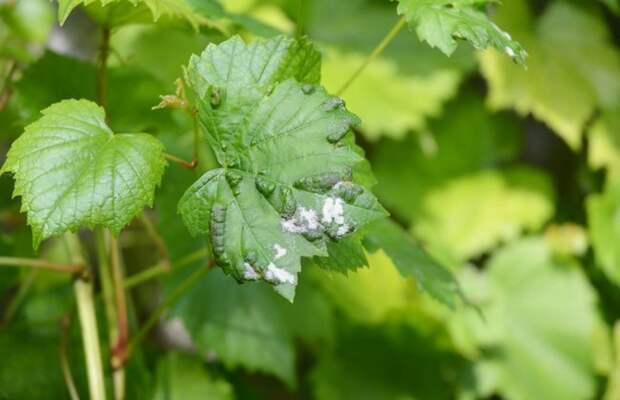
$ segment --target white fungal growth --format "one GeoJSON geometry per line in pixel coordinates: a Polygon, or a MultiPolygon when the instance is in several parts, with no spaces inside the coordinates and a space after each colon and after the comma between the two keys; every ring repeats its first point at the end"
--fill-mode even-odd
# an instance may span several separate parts
{"type": "Polygon", "coordinates": [[[506,46],[504,50],[509,57],[513,58],[515,57],[515,53],[513,49],[507,46],[506,46]]]}
{"type": "Polygon", "coordinates": [[[242,264],[244,265],[244,276],[243,274],[244,279],[249,280],[257,280],[261,277],[260,276],[257,272],[250,264],[246,262],[246,263],[242,264]]]}
{"type": "Polygon", "coordinates": [[[345,182],[343,181],[338,181],[332,188],[333,190],[337,190],[341,188],[341,187],[345,185],[345,182]]]}
{"type": "Polygon", "coordinates": [[[508,41],[512,40],[512,38],[510,34],[508,32],[502,31],[502,35],[508,40],[510,40],[508,41]]]}
{"type": "Polygon", "coordinates": [[[274,260],[277,260],[283,257],[287,254],[287,249],[276,243],[276,244],[273,245],[273,248],[275,252],[274,260]]]}
{"type": "Polygon", "coordinates": [[[304,208],[306,207],[299,207],[298,210],[299,216],[305,223],[308,229],[311,230],[317,229],[319,227],[319,223],[317,215],[315,210],[309,209],[304,208]]]}
{"type": "Polygon", "coordinates": [[[322,210],[322,222],[328,224],[334,222],[340,225],[344,223],[344,203],[342,199],[338,197],[328,197],[324,202],[322,210]]]}
{"type": "Polygon", "coordinates": [[[319,219],[315,210],[304,208],[306,207],[298,207],[294,215],[289,219],[281,219],[281,228],[286,232],[299,234],[318,229],[320,228],[319,219]]]}
{"type": "Polygon", "coordinates": [[[302,233],[306,232],[306,228],[304,226],[298,225],[297,221],[293,218],[289,219],[282,219],[281,221],[281,225],[282,229],[286,232],[293,233],[302,233]]]}
{"type": "Polygon", "coordinates": [[[336,232],[336,234],[338,237],[343,236],[348,233],[350,228],[348,224],[343,224],[339,226],[336,232]]]}
{"type": "Polygon", "coordinates": [[[296,277],[288,271],[284,269],[277,267],[274,263],[270,263],[267,268],[264,275],[265,279],[271,283],[276,284],[283,284],[287,283],[292,285],[296,285],[296,277]]]}

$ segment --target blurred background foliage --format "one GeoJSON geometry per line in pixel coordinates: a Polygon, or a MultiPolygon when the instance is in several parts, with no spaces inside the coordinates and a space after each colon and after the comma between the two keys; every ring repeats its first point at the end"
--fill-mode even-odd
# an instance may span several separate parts
{"type": "MultiPolygon", "coordinates": [[[[263,284],[239,286],[216,269],[186,292],[168,312],[128,368],[128,399],[506,399],[620,399],[620,59],[620,6],[617,0],[508,0],[488,7],[489,15],[529,51],[527,70],[492,49],[480,52],[463,45],[449,58],[418,40],[414,33],[403,30],[378,59],[374,61],[343,95],[348,107],[363,119],[356,138],[370,160],[378,182],[375,190],[396,223],[408,231],[411,239],[388,224],[376,233],[395,242],[416,240],[455,274],[467,303],[450,308],[423,293],[419,286],[442,293],[440,277],[411,273],[410,263],[425,263],[421,254],[368,252],[366,268],[344,264],[345,275],[332,268],[305,268],[294,305],[288,303],[263,284]]],[[[171,93],[190,55],[235,33],[247,39],[302,31],[320,46],[324,56],[322,84],[335,93],[398,19],[395,3],[385,0],[186,0],[180,12],[116,2],[104,7],[97,1],[72,13],[62,28],[56,22],[56,5],[46,0],[0,0],[0,164],[11,142],[51,103],[67,98],[94,99],[98,20],[114,25],[109,66],[109,121],[114,131],[144,131],[158,136],[172,153],[192,159],[192,120],[180,111],[151,111],[161,94],[171,93]],[[150,12],[160,19],[153,25],[150,12]]],[[[86,397],[85,373],[69,278],[54,272],[0,268],[0,399],[67,399],[61,354],[71,367],[79,393],[86,397]]],[[[202,241],[190,237],[176,212],[176,204],[197,173],[172,166],[167,170],[153,210],[146,211],[164,238],[173,263],[172,272],[131,290],[131,325],[136,326],[192,270],[206,263],[202,241]]],[[[30,232],[12,194],[12,178],[0,175],[0,255],[33,256],[30,232]]],[[[157,254],[145,233],[145,226],[136,220],[120,237],[129,275],[159,262],[157,254]]],[[[45,243],[39,256],[52,260],[63,260],[62,244],[52,239],[45,243]]],[[[200,148],[203,171],[216,165],[209,149],[200,148]]]]}

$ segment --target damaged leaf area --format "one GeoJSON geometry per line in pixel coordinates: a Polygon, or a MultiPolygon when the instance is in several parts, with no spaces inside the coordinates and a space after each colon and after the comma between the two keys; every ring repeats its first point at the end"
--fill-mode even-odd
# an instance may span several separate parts
{"type": "Polygon", "coordinates": [[[355,144],[351,127],[360,123],[358,118],[346,110],[342,100],[326,93],[320,85],[320,54],[308,43],[281,37],[246,44],[237,36],[217,45],[209,45],[201,56],[192,56],[185,72],[185,82],[190,103],[196,108],[201,127],[221,166],[204,174],[185,194],[179,204],[179,211],[192,234],[208,236],[218,265],[240,282],[262,280],[274,285],[277,292],[292,302],[302,257],[327,256],[327,241],[337,241],[368,223],[387,214],[367,187],[369,181],[367,162],[355,144]]]}

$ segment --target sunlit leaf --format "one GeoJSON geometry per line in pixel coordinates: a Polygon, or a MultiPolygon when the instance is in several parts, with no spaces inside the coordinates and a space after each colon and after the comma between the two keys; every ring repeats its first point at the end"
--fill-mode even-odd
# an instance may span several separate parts
{"type": "Polygon", "coordinates": [[[318,85],[320,56],[310,44],[280,37],[247,45],[237,36],[217,46],[209,45],[201,56],[192,57],[186,73],[186,79],[192,102],[197,109],[202,128],[222,168],[209,171],[189,189],[179,203],[179,209],[191,233],[209,236],[217,264],[240,281],[263,279],[274,285],[279,293],[292,301],[302,257],[326,256],[326,242],[339,239],[368,223],[386,214],[366,186],[368,169],[364,159],[354,144],[350,127],[359,121],[346,110],[341,99],[329,95],[318,85]]]}
{"type": "Polygon", "coordinates": [[[485,272],[477,272],[472,269],[465,269],[462,282],[465,292],[481,309],[483,316],[471,309],[464,311],[468,313],[466,325],[480,351],[477,357],[495,373],[493,392],[498,392],[507,399],[553,398],[572,399],[592,398],[595,392],[594,361],[594,333],[598,319],[594,292],[588,281],[577,266],[556,261],[542,239],[532,238],[515,242],[494,255],[490,261],[485,272]],[[481,293],[480,287],[487,287],[481,293]]]}
{"type": "Polygon", "coordinates": [[[152,204],[155,188],[159,183],[166,164],[163,154],[163,147],[158,140],[148,134],[114,134],[106,124],[104,110],[93,103],[85,100],[67,100],[55,104],[42,111],[43,117],[26,127],[25,132],[13,143],[0,173],[13,172],[16,181],[14,195],[22,198],[22,210],[27,213],[29,225],[33,228],[33,240],[35,248],[46,238],[68,231],[74,231],[81,227],[106,227],[118,234],[122,228],[146,206],[152,204]]]}
{"type": "Polygon", "coordinates": [[[516,67],[509,61],[492,52],[484,53],[481,57],[482,72],[490,85],[489,103],[494,109],[515,108],[522,116],[531,113],[538,119],[546,123],[574,149],[580,149],[583,128],[598,107],[612,105],[620,93],[620,53],[612,46],[610,33],[601,18],[566,2],[551,3],[540,19],[534,21],[524,1],[514,0],[499,9],[497,21],[512,27],[511,31],[524,43],[531,55],[527,70],[516,67]]]}
{"type": "Polygon", "coordinates": [[[511,60],[523,66],[526,61],[527,53],[520,44],[512,39],[510,35],[502,30],[495,24],[482,12],[475,6],[486,3],[482,0],[398,0],[398,13],[405,17],[411,29],[415,31],[420,39],[427,42],[431,47],[437,47],[447,55],[451,55],[457,47],[457,39],[469,41],[477,50],[492,47],[508,56],[511,60]]]}

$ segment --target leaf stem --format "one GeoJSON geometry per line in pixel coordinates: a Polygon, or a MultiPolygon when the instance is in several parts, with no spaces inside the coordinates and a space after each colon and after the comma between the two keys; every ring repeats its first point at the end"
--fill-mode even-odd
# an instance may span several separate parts
{"type": "Polygon", "coordinates": [[[190,162],[186,161],[180,158],[164,152],[164,156],[166,159],[176,163],[187,169],[194,169],[197,165],[198,163],[196,159],[195,159],[190,162]]]}
{"type": "Polygon", "coordinates": [[[360,66],[336,93],[340,97],[374,59],[376,59],[392,41],[407,23],[406,19],[403,15],[398,21],[386,35],[381,41],[373,50],[363,62],[360,66]]]}
{"type": "Polygon", "coordinates": [[[128,347],[128,354],[131,355],[137,346],[150,331],[155,324],[159,321],[164,312],[180,298],[184,293],[188,289],[195,283],[215,265],[211,261],[207,266],[200,268],[195,271],[173,290],[169,297],[164,300],[154,311],[137,333],[130,341],[128,347]]]}
{"type": "Polygon", "coordinates": [[[125,289],[129,289],[139,285],[154,278],[158,276],[167,273],[172,269],[168,266],[164,265],[164,263],[160,263],[133,275],[125,280],[125,289]]]}
{"type": "Polygon", "coordinates": [[[8,325],[19,308],[19,307],[23,301],[27,296],[38,275],[40,270],[32,269],[26,278],[22,281],[16,294],[11,300],[7,307],[2,319],[0,322],[0,328],[4,327],[8,325]]]}
{"type": "Polygon", "coordinates": [[[298,5],[296,27],[296,32],[295,34],[298,39],[302,37],[304,32],[304,25],[303,27],[304,19],[304,1],[302,0],[298,0],[298,5]]]}
{"type": "Polygon", "coordinates": [[[0,266],[17,267],[28,267],[46,269],[67,273],[81,273],[84,269],[84,265],[78,264],[58,264],[39,259],[22,258],[14,257],[0,257],[0,266]]]}
{"type": "Polygon", "coordinates": [[[143,212],[139,218],[146,231],[147,235],[152,241],[155,245],[164,261],[161,263],[167,264],[169,269],[170,259],[168,250],[164,240],[155,227],[153,223],[147,215],[143,212]]]}
{"type": "Polygon", "coordinates": [[[109,27],[105,26],[102,29],[99,53],[97,69],[97,103],[104,108],[107,108],[107,63],[110,52],[110,36],[111,32],[109,27]]]}
{"type": "Polygon", "coordinates": [[[12,95],[12,90],[11,85],[13,78],[15,74],[18,70],[18,65],[15,60],[11,60],[8,68],[7,74],[4,79],[2,86],[0,89],[0,111],[3,110],[8,103],[12,95]]]}
{"type": "Polygon", "coordinates": [[[137,286],[158,276],[169,272],[172,270],[177,270],[187,266],[196,261],[208,255],[208,252],[206,248],[202,248],[189,254],[176,262],[173,262],[171,266],[166,266],[161,262],[151,267],[133,275],[125,280],[125,289],[128,289],[137,286]]]}
{"type": "Polygon", "coordinates": [[[197,113],[194,109],[191,113],[192,114],[193,144],[193,158],[198,164],[200,161],[200,154],[199,150],[200,146],[200,138],[199,125],[198,120],[197,113]]]}

